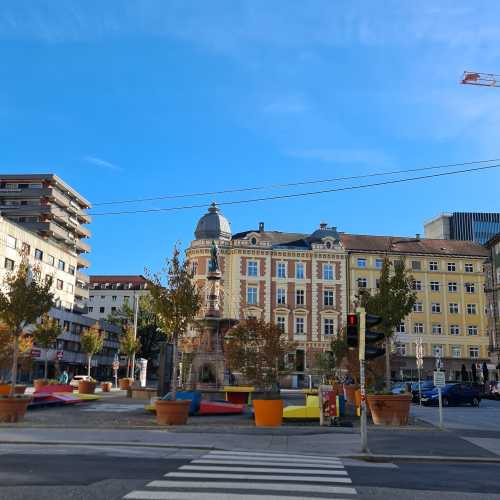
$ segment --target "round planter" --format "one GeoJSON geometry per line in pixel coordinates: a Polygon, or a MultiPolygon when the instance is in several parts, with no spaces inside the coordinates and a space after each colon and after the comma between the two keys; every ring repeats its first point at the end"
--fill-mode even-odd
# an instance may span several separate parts
{"type": "Polygon", "coordinates": [[[256,426],[276,427],[282,425],[283,415],[283,400],[255,400],[254,398],[253,403],[256,426]]]}
{"type": "Polygon", "coordinates": [[[15,423],[23,419],[26,412],[28,406],[31,401],[31,398],[23,397],[16,397],[14,398],[0,398],[0,422],[5,423],[15,423]]]}
{"type": "Polygon", "coordinates": [[[103,392],[110,392],[112,387],[112,383],[110,382],[105,382],[101,383],[101,388],[103,392]]]}
{"type": "Polygon", "coordinates": [[[372,419],[375,425],[389,425],[400,426],[407,425],[411,400],[411,394],[401,394],[399,395],[368,395],[367,400],[368,406],[372,415],[372,419]]]}
{"type": "Polygon", "coordinates": [[[119,388],[119,389],[124,390],[128,390],[132,384],[134,380],[135,379],[129,378],[123,378],[118,380],[119,388]]]}
{"type": "Polygon", "coordinates": [[[48,385],[48,379],[35,379],[33,382],[35,392],[48,385]]]}
{"type": "Polygon", "coordinates": [[[178,400],[174,401],[164,400],[156,400],[155,404],[157,423],[161,425],[185,425],[188,419],[189,413],[190,400],[178,400]]]}
{"type": "MultiPolygon", "coordinates": [[[[0,384],[0,396],[8,396],[10,393],[11,384],[0,384]]],[[[15,388],[15,394],[20,395],[24,394],[25,390],[26,390],[26,386],[22,385],[16,385],[15,388]]]]}
{"type": "Polygon", "coordinates": [[[94,394],[96,386],[96,383],[92,381],[80,380],[79,383],[78,388],[78,392],[81,394],[94,394]]]}

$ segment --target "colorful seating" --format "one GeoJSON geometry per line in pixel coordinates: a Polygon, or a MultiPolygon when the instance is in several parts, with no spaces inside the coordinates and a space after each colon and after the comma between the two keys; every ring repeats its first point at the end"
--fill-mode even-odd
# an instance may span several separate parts
{"type": "Polygon", "coordinates": [[[283,413],[283,418],[308,419],[319,419],[320,415],[319,401],[319,397],[314,395],[306,395],[306,405],[302,406],[289,406],[284,408],[283,413]]]}

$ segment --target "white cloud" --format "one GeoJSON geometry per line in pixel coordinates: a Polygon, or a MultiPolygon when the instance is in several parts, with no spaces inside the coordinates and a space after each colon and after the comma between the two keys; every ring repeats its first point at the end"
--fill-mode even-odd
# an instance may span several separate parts
{"type": "Polygon", "coordinates": [[[82,159],[86,162],[95,165],[95,166],[103,168],[114,171],[122,171],[123,169],[119,166],[113,163],[103,159],[97,157],[91,156],[87,156],[82,159]]]}

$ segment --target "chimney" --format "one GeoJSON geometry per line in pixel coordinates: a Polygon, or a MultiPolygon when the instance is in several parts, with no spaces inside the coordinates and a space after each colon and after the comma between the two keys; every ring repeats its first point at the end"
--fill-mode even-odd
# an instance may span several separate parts
{"type": "Polygon", "coordinates": [[[264,222],[259,222],[259,230],[260,234],[262,232],[264,232],[264,222]]]}
{"type": "Polygon", "coordinates": [[[328,224],[325,222],[321,222],[320,225],[320,229],[325,230],[327,229],[328,224]]]}
{"type": "Polygon", "coordinates": [[[420,233],[416,233],[416,240],[419,241],[420,239],[420,235],[421,237],[420,233]]]}

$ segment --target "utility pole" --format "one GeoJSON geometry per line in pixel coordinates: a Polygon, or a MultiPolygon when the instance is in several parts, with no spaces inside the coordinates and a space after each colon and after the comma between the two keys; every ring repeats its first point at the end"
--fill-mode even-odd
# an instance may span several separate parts
{"type": "MultiPolygon", "coordinates": [[[[134,340],[136,340],[137,336],[138,310],[139,312],[139,298],[138,294],[134,294],[134,323],[133,328],[134,336],[134,340]]],[[[131,364],[131,378],[135,380],[135,356],[136,356],[135,352],[133,353],[131,364]]]]}
{"type": "Polygon", "coordinates": [[[360,423],[361,439],[361,450],[364,454],[368,452],[367,431],[367,416],[366,399],[365,376],[365,341],[366,319],[366,313],[364,307],[360,307],[356,310],[359,320],[359,351],[360,373],[360,385],[361,407],[360,423]]]}

